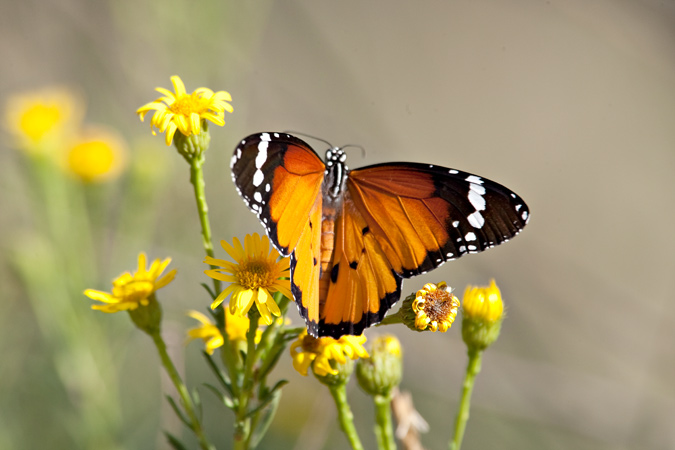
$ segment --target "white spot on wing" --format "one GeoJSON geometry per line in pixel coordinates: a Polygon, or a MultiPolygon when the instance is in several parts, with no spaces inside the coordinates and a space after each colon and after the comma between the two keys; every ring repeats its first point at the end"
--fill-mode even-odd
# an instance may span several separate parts
{"type": "Polygon", "coordinates": [[[480,193],[473,189],[469,189],[468,198],[471,203],[477,211],[485,210],[486,202],[484,198],[480,193]]]}
{"type": "Polygon", "coordinates": [[[485,221],[483,217],[479,211],[475,211],[474,213],[470,214],[467,218],[470,224],[471,225],[475,228],[480,228],[484,225],[485,221]]]}
{"type": "Polygon", "coordinates": [[[271,139],[269,133],[262,133],[260,137],[262,141],[270,141],[271,139]]]}
{"type": "Polygon", "coordinates": [[[257,187],[261,185],[264,179],[264,175],[260,169],[258,169],[254,174],[252,184],[257,187]]]}
{"type": "Polygon", "coordinates": [[[270,191],[271,187],[269,183],[268,182],[265,186],[265,191],[268,192],[270,191]]]}
{"type": "Polygon", "coordinates": [[[254,194],[254,200],[260,203],[261,201],[262,203],[262,197],[261,193],[256,191],[254,194]]]}
{"type": "Polygon", "coordinates": [[[458,221],[453,221],[452,223],[453,227],[457,228],[459,226],[460,222],[458,221]]]}
{"type": "Polygon", "coordinates": [[[258,153],[255,160],[255,164],[257,169],[261,168],[265,162],[267,158],[267,150],[269,143],[266,141],[261,141],[258,146],[258,153]]]}
{"type": "Polygon", "coordinates": [[[481,184],[483,183],[483,181],[480,177],[473,175],[469,175],[466,179],[467,182],[481,184]]]}
{"type": "Polygon", "coordinates": [[[523,211],[522,216],[521,216],[523,220],[527,220],[528,216],[528,212],[527,211],[523,211]]]}
{"type": "Polygon", "coordinates": [[[476,236],[475,233],[471,232],[468,232],[465,237],[465,240],[468,241],[472,241],[476,240],[476,236]]]}
{"type": "Polygon", "coordinates": [[[458,174],[458,171],[453,169],[450,169],[449,172],[451,174],[458,174]]]}

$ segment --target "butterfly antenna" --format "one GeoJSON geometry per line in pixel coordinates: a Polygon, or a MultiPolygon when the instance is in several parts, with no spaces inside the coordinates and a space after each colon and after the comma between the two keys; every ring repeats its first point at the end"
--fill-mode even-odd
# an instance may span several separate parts
{"type": "Polygon", "coordinates": [[[346,148],[352,147],[361,149],[362,156],[364,159],[366,155],[366,151],[364,147],[360,145],[354,144],[349,144],[342,146],[339,148],[343,150],[346,148]]]}
{"type": "Polygon", "coordinates": [[[330,148],[334,148],[334,146],[329,142],[325,140],[312,135],[296,131],[288,130],[287,130],[283,133],[302,136],[306,138],[310,138],[324,143],[330,148]]]}

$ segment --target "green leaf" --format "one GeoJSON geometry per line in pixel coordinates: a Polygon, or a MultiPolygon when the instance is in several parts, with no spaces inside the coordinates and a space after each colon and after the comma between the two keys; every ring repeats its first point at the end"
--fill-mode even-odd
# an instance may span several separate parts
{"type": "Polygon", "coordinates": [[[275,415],[281,396],[281,390],[277,389],[287,383],[285,379],[276,384],[268,398],[269,399],[264,406],[268,406],[262,412],[262,416],[251,436],[250,443],[251,441],[251,448],[256,448],[266,433],[275,415]],[[279,384],[283,382],[283,384],[279,384]]]}
{"type": "Polygon", "coordinates": [[[277,401],[281,393],[280,388],[287,384],[288,384],[288,380],[279,380],[264,398],[262,398],[260,404],[253,409],[248,412],[246,416],[251,417],[258,412],[264,408],[273,401],[277,401]]]}
{"type": "Polygon", "coordinates": [[[238,406],[238,402],[229,397],[210,384],[204,383],[204,386],[211,390],[224,404],[227,407],[234,410],[238,406]]]}
{"type": "Polygon", "coordinates": [[[197,388],[194,388],[192,394],[193,404],[194,404],[200,423],[202,420],[203,414],[201,400],[197,388]]]}
{"type": "Polygon", "coordinates": [[[172,448],[175,450],[188,450],[176,437],[169,433],[165,431],[164,430],[164,434],[172,448]]]}
{"type": "Polygon", "coordinates": [[[217,296],[211,288],[210,286],[205,283],[200,283],[203,288],[207,291],[214,301],[217,296]]]}
{"type": "Polygon", "coordinates": [[[171,406],[173,410],[180,420],[189,428],[193,427],[192,426],[190,422],[183,414],[180,409],[171,396],[167,395],[165,397],[171,406]]]}
{"type": "Polygon", "coordinates": [[[223,372],[220,369],[213,360],[213,358],[207,352],[203,352],[209,366],[222,386],[227,392],[230,397],[234,397],[231,383],[228,376],[223,372]]]}

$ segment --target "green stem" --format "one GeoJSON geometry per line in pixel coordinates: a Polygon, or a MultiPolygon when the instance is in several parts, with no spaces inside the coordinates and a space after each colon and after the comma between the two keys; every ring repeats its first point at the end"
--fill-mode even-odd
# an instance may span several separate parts
{"type": "Polygon", "coordinates": [[[468,354],[469,359],[468,361],[461,399],[456,420],[455,433],[454,439],[449,443],[449,450],[460,450],[461,445],[469,416],[471,397],[476,377],[481,369],[482,350],[469,349],[468,354]]]}
{"type": "MultiPolygon", "coordinates": [[[[205,192],[205,186],[202,167],[205,160],[203,154],[189,159],[190,167],[190,181],[193,186],[194,190],[195,199],[199,215],[202,233],[202,241],[205,251],[208,256],[214,257],[210,225],[208,214],[208,209],[205,192]]],[[[220,281],[213,279],[215,293],[220,293],[220,281]]]]}
{"type": "Polygon", "coordinates": [[[238,407],[236,413],[236,417],[234,443],[234,448],[238,450],[250,448],[250,441],[252,434],[252,428],[251,417],[248,417],[249,403],[253,395],[253,390],[255,386],[254,373],[254,368],[257,358],[255,339],[257,333],[259,318],[257,314],[249,315],[250,320],[249,329],[247,333],[247,349],[241,388],[239,395],[238,407]]]}
{"type": "Polygon", "coordinates": [[[197,438],[201,449],[206,450],[215,450],[215,447],[209,443],[203,431],[202,427],[195,410],[194,404],[187,388],[183,382],[167,351],[166,346],[159,332],[151,334],[161,359],[163,365],[167,373],[171,379],[181,399],[181,402],[188,416],[190,423],[190,427],[197,438]]]}
{"type": "Polygon", "coordinates": [[[347,401],[346,388],[346,384],[329,385],[329,389],[334,399],[338,412],[338,416],[341,428],[345,434],[353,450],[363,450],[363,447],[360,441],[353,422],[353,414],[347,401]]]}
{"type": "Polygon", "coordinates": [[[378,444],[378,448],[381,450],[396,450],[396,447],[393,434],[393,429],[391,415],[391,395],[375,395],[374,397],[376,420],[375,432],[378,444]]]}

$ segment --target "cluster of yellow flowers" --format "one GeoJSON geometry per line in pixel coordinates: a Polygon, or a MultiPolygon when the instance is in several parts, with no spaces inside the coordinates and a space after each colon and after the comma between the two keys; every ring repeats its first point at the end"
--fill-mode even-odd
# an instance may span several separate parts
{"type": "Polygon", "coordinates": [[[17,94],[9,98],[6,106],[5,119],[5,127],[12,137],[15,145],[32,157],[50,160],[69,174],[86,183],[99,182],[113,179],[120,175],[127,163],[127,150],[124,140],[113,130],[107,127],[83,123],[84,103],[81,96],[69,89],[55,87],[17,94]]]}

